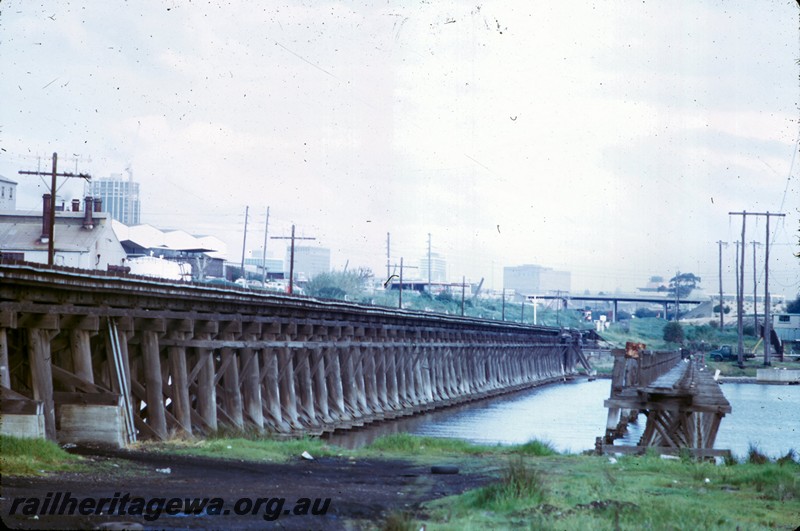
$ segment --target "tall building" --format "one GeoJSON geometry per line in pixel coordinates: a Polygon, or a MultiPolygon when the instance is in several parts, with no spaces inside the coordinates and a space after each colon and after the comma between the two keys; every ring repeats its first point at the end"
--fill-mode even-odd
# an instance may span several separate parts
{"type": "Polygon", "coordinates": [[[90,196],[101,199],[103,211],[108,212],[115,219],[129,226],[140,225],[140,206],[139,183],[132,180],[132,175],[129,170],[127,179],[123,179],[121,174],[113,174],[109,177],[92,180],[90,186],[90,196]]]}
{"type": "MultiPolygon", "coordinates": [[[[447,272],[446,261],[439,253],[431,252],[430,255],[430,272],[431,282],[438,282],[443,283],[447,281],[447,272]]],[[[419,268],[416,272],[420,279],[428,281],[429,265],[428,255],[425,255],[419,262],[419,268]]]]}
{"type": "MultiPolygon", "coordinates": [[[[302,246],[295,246],[294,265],[294,280],[309,280],[320,273],[326,273],[330,271],[330,249],[318,247],[302,246]]],[[[290,247],[287,246],[284,264],[285,273],[284,278],[289,278],[290,259],[290,247]]]]}
{"type": "Polygon", "coordinates": [[[514,290],[524,295],[540,294],[540,295],[559,291],[564,292],[569,292],[571,285],[571,273],[567,271],[559,271],[537,265],[529,264],[524,265],[504,268],[504,285],[506,289],[514,290]]]}
{"type": "Polygon", "coordinates": [[[0,175],[0,210],[16,210],[16,189],[17,183],[0,175]]]}

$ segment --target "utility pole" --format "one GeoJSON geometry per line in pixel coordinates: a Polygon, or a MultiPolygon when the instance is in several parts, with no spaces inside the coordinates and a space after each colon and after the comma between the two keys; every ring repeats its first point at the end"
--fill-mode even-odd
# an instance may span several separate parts
{"type": "Polygon", "coordinates": [[[263,248],[262,257],[262,286],[266,288],[267,276],[267,271],[266,262],[267,250],[268,232],[270,211],[270,207],[268,205],[266,215],[265,231],[263,248]]]}
{"type": "MultiPolygon", "coordinates": [[[[729,212],[729,215],[742,215],[742,262],[744,262],[744,248],[745,222],[748,215],[757,217],[762,216],[766,217],[765,264],[765,314],[764,337],[764,365],[766,366],[771,364],[770,360],[771,338],[769,307],[768,260],[769,262],[769,225],[771,216],[782,217],[786,215],[782,213],[772,213],[768,212],[758,213],[742,211],[743,212],[729,212]]],[[[739,365],[743,366],[743,348],[741,316],[740,315],[739,328],[739,365]]],[[[744,264],[742,263],[741,278],[742,289],[743,294],[744,264]]]]}
{"type": "MultiPolygon", "coordinates": [[[[765,318],[764,333],[764,365],[770,365],[771,327],[769,281],[769,232],[770,216],[785,217],[784,213],[772,213],[766,212],[766,229],[765,252],[765,292],[764,305],[765,309],[764,314],[765,318]]],[[[783,361],[783,355],[781,352],[779,360],[783,361]]]]}
{"type": "Polygon", "coordinates": [[[50,173],[38,171],[19,171],[19,174],[28,175],[47,176],[51,176],[50,197],[50,207],[48,219],[48,265],[52,266],[54,263],[54,255],[55,251],[54,242],[54,232],[55,220],[57,181],[57,177],[64,177],[69,178],[76,177],[85,179],[88,182],[91,178],[90,174],[65,172],[57,173],[57,153],[54,152],[52,156],[52,169],[50,173]]]}
{"type": "MultiPolygon", "coordinates": [[[[404,259],[405,258],[401,257],[399,267],[399,294],[398,307],[402,310],[402,303],[403,281],[403,275],[404,269],[418,269],[418,266],[404,266],[404,259]]],[[[397,269],[398,265],[387,264],[387,268],[396,267],[397,269]]]]}
{"type": "Polygon", "coordinates": [[[741,368],[743,364],[743,320],[742,316],[743,312],[743,290],[742,292],[739,272],[740,268],[739,247],[741,242],[737,240],[735,243],[735,267],[736,289],[737,319],[738,355],[738,362],[741,368]]]}
{"type": "Polygon", "coordinates": [[[465,276],[462,276],[462,288],[461,309],[461,316],[463,317],[465,314],[465,276]]]}
{"type": "Polygon", "coordinates": [[[431,286],[432,277],[431,270],[432,272],[431,259],[431,233],[428,233],[428,290],[430,294],[432,291],[432,284],[431,286]]]}
{"type": "Polygon", "coordinates": [[[244,224],[244,230],[242,251],[241,264],[241,271],[242,277],[245,281],[245,288],[247,283],[245,268],[245,254],[247,231],[247,225],[249,213],[249,206],[246,206],[246,210],[244,224]]]}
{"type": "Polygon", "coordinates": [[[387,260],[387,273],[386,278],[389,279],[391,275],[391,268],[390,245],[390,234],[388,231],[387,234],[386,246],[387,260]]]}
{"type": "Polygon", "coordinates": [[[288,294],[293,294],[294,268],[295,241],[296,239],[303,240],[317,240],[313,237],[295,237],[295,226],[293,223],[291,231],[291,236],[287,237],[278,237],[274,236],[270,239],[291,239],[290,262],[290,273],[288,294]]]}
{"type": "Polygon", "coordinates": [[[402,309],[402,302],[403,280],[403,257],[401,257],[400,262],[400,275],[399,296],[399,309],[402,309]]]}
{"type": "Polygon", "coordinates": [[[757,299],[757,280],[756,257],[756,246],[761,244],[754,240],[750,242],[752,244],[753,252],[753,296],[754,328],[754,333],[758,333],[758,322],[757,299]]]}
{"type": "Polygon", "coordinates": [[[680,271],[677,271],[675,277],[674,285],[675,289],[675,316],[674,321],[679,323],[679,286],[680,288],[679,281],[680,271]]]}
{"type": "Polygon", "coordinates": [[[724,312],[723,287],[722,282],[722,246],[725,245],[727,246],[727,243],[720,240],[718,241],[719,259],[719,296],[720,318],[720,331],[724,330],[724,322],[723,318],[724,312]]]}

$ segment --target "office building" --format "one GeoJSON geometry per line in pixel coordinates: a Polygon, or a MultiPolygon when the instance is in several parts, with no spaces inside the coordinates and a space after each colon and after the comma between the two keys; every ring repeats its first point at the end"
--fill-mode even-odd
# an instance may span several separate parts
{"type": "Polygon", "coordinates": [[[100,199],[103,211],[108,212],[112,218],[128,226],[133,226],[141,224],[140,215],[140,192],[139,183],[132,180],[132,175],[129,171],[127,179],[123,179],[120,174],[114,174],[109,177],[95,179],[90,182],[90,195],[96,199],[100,199]]]}

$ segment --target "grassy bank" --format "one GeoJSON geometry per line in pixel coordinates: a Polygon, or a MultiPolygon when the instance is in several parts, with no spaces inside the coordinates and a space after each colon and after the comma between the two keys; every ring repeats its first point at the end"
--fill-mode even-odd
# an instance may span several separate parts
{"type": "Polygon", "coordinates": [[[498,483],[454,497],[434,501],[425,505],[426,517],[414,521],[415,528],[424,523],[427,529],[576,529],[723,529],[796,528],[800,512],[800,464],[788,458],[781,463],[715,465],[687,460],[665,460],[656,454],[640,457],[561,456],[507,459],[498,472],[498,483]]]}
{"type": "Polygon", "coordinates": [[[0,475],[15,475],[19,476],[36,475],[42,475],[47,473],[81,469],[81,458],[70,454],[65,451],[56,444],[52,442],[40,439],[22,439],[4,435],[0,435],[0,475]]]}
{"type": "Polygon", "coordinates": [[[326,444],[318,439],[303,439],[292,441],[238,439],[218,439],[192,443],[173,442],[143,447],[176,453],[252,460],[286,461],[297,460],[304,450],[317,457],[334,456],[351,459],[407,458],[421,464],[444,463],[458,465],[462,474],[479,473],[497,477],[496,481],[484,487],[456,496],[432,501],[409,513],[392,513],[380,524],[368,524],[384,529],[429,529],[459,530],[466,529],[688,529],[695,528],[726,529],[795,528],[800,510],[800,464],[793,452],[776,463],[765,458],[755,450],[740,463],[732,460],[726,463],[698,462],[688,459],[665,459],[656,453],[640,456],[617,457],[557,454],[550,445],[536,441],[516,446],[474,445],[463,441],[398,434],[381,438],[365,448],[348,450],[326,444]]]}
{"type": "Polygon", "coordinates": [[[238,437],[213,437],[205,439],[189,440],[176,439],[164,442],[141,442],[132,447],[137,450],[184,455],[263,462],[287,462],[298,459],[304,451],[314,457],[375,458],[412,458],[420,461],[435,460],[441,457],[471,457],[509,455],[547,456],[556,454],[555,450],[548,444],[537,441],[515,446],[477,445],[456,439],[421,437],[402,433],[381,437],[369,445],[357,450],[352,450],[328,444],[318,438],[279,439],[242,434],[238,437]]]}
{"type": "MultiPolygon", "coordinates": [[[[769,461],[754,449],[742,464],[732,460],[719,464],[682,459],[663,459],[659,454],[619,457],[558,454],[547,444],[535,441],[517,446],[474,445],[461,441],[399,434],[385,437],[360,450],[346,450],[315,439],[281,440],[250,438],[228,438],[138,445],[139,450],[263,461],[293,461],[305,450],[316,457],[333,456],[349,459],[403,458],[425,465],[432,463],[459,465],[462,475],[477,472],[497,478],[487,486],[452,497],[437,499],[404,512],[389,513],[383,521],[359,522],[368,528],[418,530],[424,525],[427,530],[500,529],[727,529],[796,528],[800,511],[800,464],[793,452],[778,461],[769,461]]],[[[52,443],[2,437],[2,475],[36,474],[74,469],[81,462],[52,443]]]]}

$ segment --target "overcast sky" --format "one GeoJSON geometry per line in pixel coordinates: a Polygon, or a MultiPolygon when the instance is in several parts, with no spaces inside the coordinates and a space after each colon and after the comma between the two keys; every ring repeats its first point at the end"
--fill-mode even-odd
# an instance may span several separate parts
{"type": "MultiPolygon", "coordinates": [[[[446,258],[451,279],[486,277],[487,287],[501,288],[503,266],[530,263],[571,271],[573,291],[627,289],[644,285],[651,275],[671,276],[677,271],[697,273],[708,292],[717,291],[717,240],[739,240],[742,220],[729,211],[785,212],[786,219],[772,218],[771,291],[793,297],[800,287],[800,264],[796,258],[800,186],[798,182],[799,11],[796,0],[656,2],[517,1],[299,2],[237,1],[3,1],[0,8],[0,174],[20,182],[18,208],[39,209],[47,184],[18,170],[49,169],[51,152],[58,151],[63,171],[87,171],[97,178],[131,169],[142,189],[142,222],[222,237],[234,262],[240,259],[245,206],[250,205],[248,248],[262,247],[266,206],[271,206],[270,235],[288,235],[291,225],[331,251],[334,268],[368,266],[379,276],[386,274],[386,233],[390,231],[392,260],[414,264],[426,252],[428,232],[434,249],[446,258]]],[[[765,219],[748,218],[747,241],[765,241],[765,219]]],[[[724,250],[726,291],[733,292],[733,246],[724,250]]],[[[83,195],[78,181],[65,183],[58,194],[67,200],[83,195]]],[[[269,241],[270,254],[283,259],[285,242],[269,241]]],[[[748,246],[746,279],[752,283],[752,250],[748,246]]],[[[763,248],[758,249],[759,277],[763,280],[763,248]]]]}

